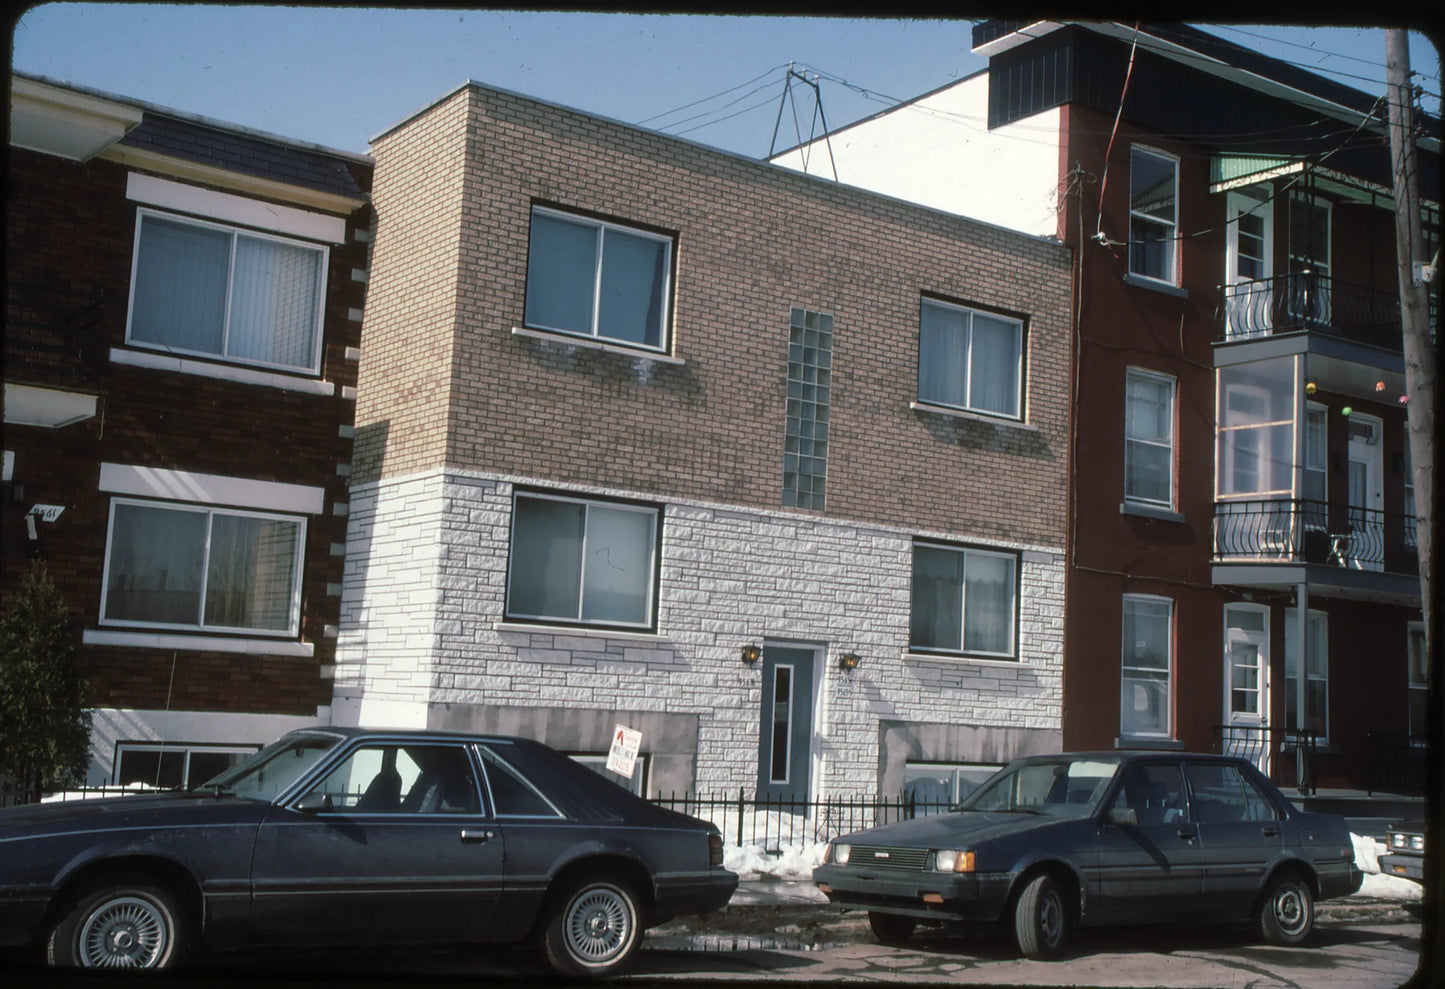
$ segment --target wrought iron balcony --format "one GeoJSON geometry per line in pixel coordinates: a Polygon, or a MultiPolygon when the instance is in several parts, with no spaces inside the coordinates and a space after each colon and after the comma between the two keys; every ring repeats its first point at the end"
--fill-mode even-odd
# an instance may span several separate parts
{"type": "Polygon", "coordinates": [[[1367,510],[1303,499],[1263,499],[1217,502],[1213,523],[1214,557],[1215,561],[1324,564],[1350,569],[1407,573],[1415,569],[1416,521],[1414,515],[1367,510]]]}
{"type": "MultiPolygon", "coordinates": [[[[1398,353],[1402,351],[1402,318],[1398,295],[1304,271],[1220,287],[1221,339],[1227,342],[1262,338],[1279,334],[1315,331],[1398,353]]],[[[1433,305],[1429,314],[1433,338],[1435,314],[1433,305]]]]}

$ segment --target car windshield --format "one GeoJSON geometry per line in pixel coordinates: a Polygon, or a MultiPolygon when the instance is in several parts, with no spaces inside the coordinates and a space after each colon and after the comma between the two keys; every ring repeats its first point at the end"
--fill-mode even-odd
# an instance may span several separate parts
{"type": "Polygon", "coordinates": [[[319,733],[287,736],[262,749],[249,758],[206,782],[203,787],[246,798],[267,801],[273,800],[343,741],[339,736],[319,733]]]}
{"type": "Polygon", "coordinates": [[[1118,768],[1117,762],[1106,759],[1089,759],[1062,757],[1053,760],[1024,762],[1005,767],[983,784],[958,806],[962,810],[1041,814],[1057,817],[1082,817],[1094,813],[1118,768]]]}

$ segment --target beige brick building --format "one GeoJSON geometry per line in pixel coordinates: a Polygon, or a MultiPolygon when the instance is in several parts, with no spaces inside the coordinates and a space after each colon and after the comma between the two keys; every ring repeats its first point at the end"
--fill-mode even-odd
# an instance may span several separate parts
{"type": "Polygon", "coordinates": [[[531,735],[582,757],[603,755],[617,723],[642,730],[640,791],[897,792],[913,778],[956,779],[1059,740],[1070,350],[1068,253],[1054,241],[979,223],[472,83],[448,94],[374,141],[376,224],[358,387],[357,433],[333,711],[336,721],[496,729],[531,735]]]}

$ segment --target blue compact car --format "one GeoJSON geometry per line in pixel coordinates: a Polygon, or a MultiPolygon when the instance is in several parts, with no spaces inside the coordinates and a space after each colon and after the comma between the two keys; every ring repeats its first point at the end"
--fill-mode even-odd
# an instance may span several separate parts
{"type": "Polygon", "coordinates": [[[830,843],[812,879],[835,906],[867,912],[874,935],[883,943],[903,943],[919,924],[1004,923],[1012,928],[1022,955],[1032,958],[1058,957],[1071,927],[1175,921],[1251,919],[1259,935],[1276,944],[1303,943],[1313,927],[1315,901],[1357,892],[1362,882],[1348,828],[1338,815],[1300,812],[1248,760],[1212,755],[1102,752],[1027,757],[1008,764],[948,813],[917,818],[839,837],[830,843]]]}
{"type": "Polygon", "coordinates": [[[646,929],[682,913],[705,913],[727,904],[738,877],[722,867],[722,838],[714,825],[650,804],[543,744],[519,738],[446,733],[317,728],[290,733],[219,777],[192,791],[54,803],[0,810],[0,947],[32,951],[57,968],[164,968],[175,966],[192,949],[232,949],[264,945],[335,945],[535,943],[554,972],[573,978],[610,976],[626,964],[646,929]]]}

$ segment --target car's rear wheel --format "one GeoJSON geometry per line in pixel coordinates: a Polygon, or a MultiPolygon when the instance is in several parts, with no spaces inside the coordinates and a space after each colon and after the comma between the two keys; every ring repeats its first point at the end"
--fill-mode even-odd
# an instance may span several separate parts
{"type": "Polygon", "coordinates": [[[1311,932],[1314,916],[1313,894],[1308,881],[1298,876],[1290,875],[1272,881],[1256,907],[1256,927],[1267,942],[1279,945],[1297,945],[1304,941],[1311,932]]]}
{"type": "Polygon", "coordinates": [[[1022,890],[1016,902],[1014,916],[1015,935],[1021,954],[1030,959],[1053,959],[1061,953],[1067,930],[1067,909],[1063,893],[1058,881],[1048,874],[1040,874],[1033,877],[1022,890]]]}
{"type": "Polygon", "coordinates": [[[624,966],[641,940],[640,916],[636,895],[625,883],[609,880],[590,880],[577,885],[547,920],[542,939],[543,952],[548,965],[558,974],[569,977],[598,978],[614,974],[624,966]]]}
{"type": "Polygon", "coordinates": [[[47,963],[53,967],[141,969],[162,969],[174,966],[182,954],[184,928],[179,902],[171,891],[144,879],[114,879],[91,887],[79,895],[52,929],[47,944],[47,963]]]}
{"type": "Polygon", "coordinates": [[[904,944],[912,934],[917,925],[913,918],[892,914],[869,911],[868,918],[870,927],[875,937],[881,944],[895,946],[904,944]]]}

